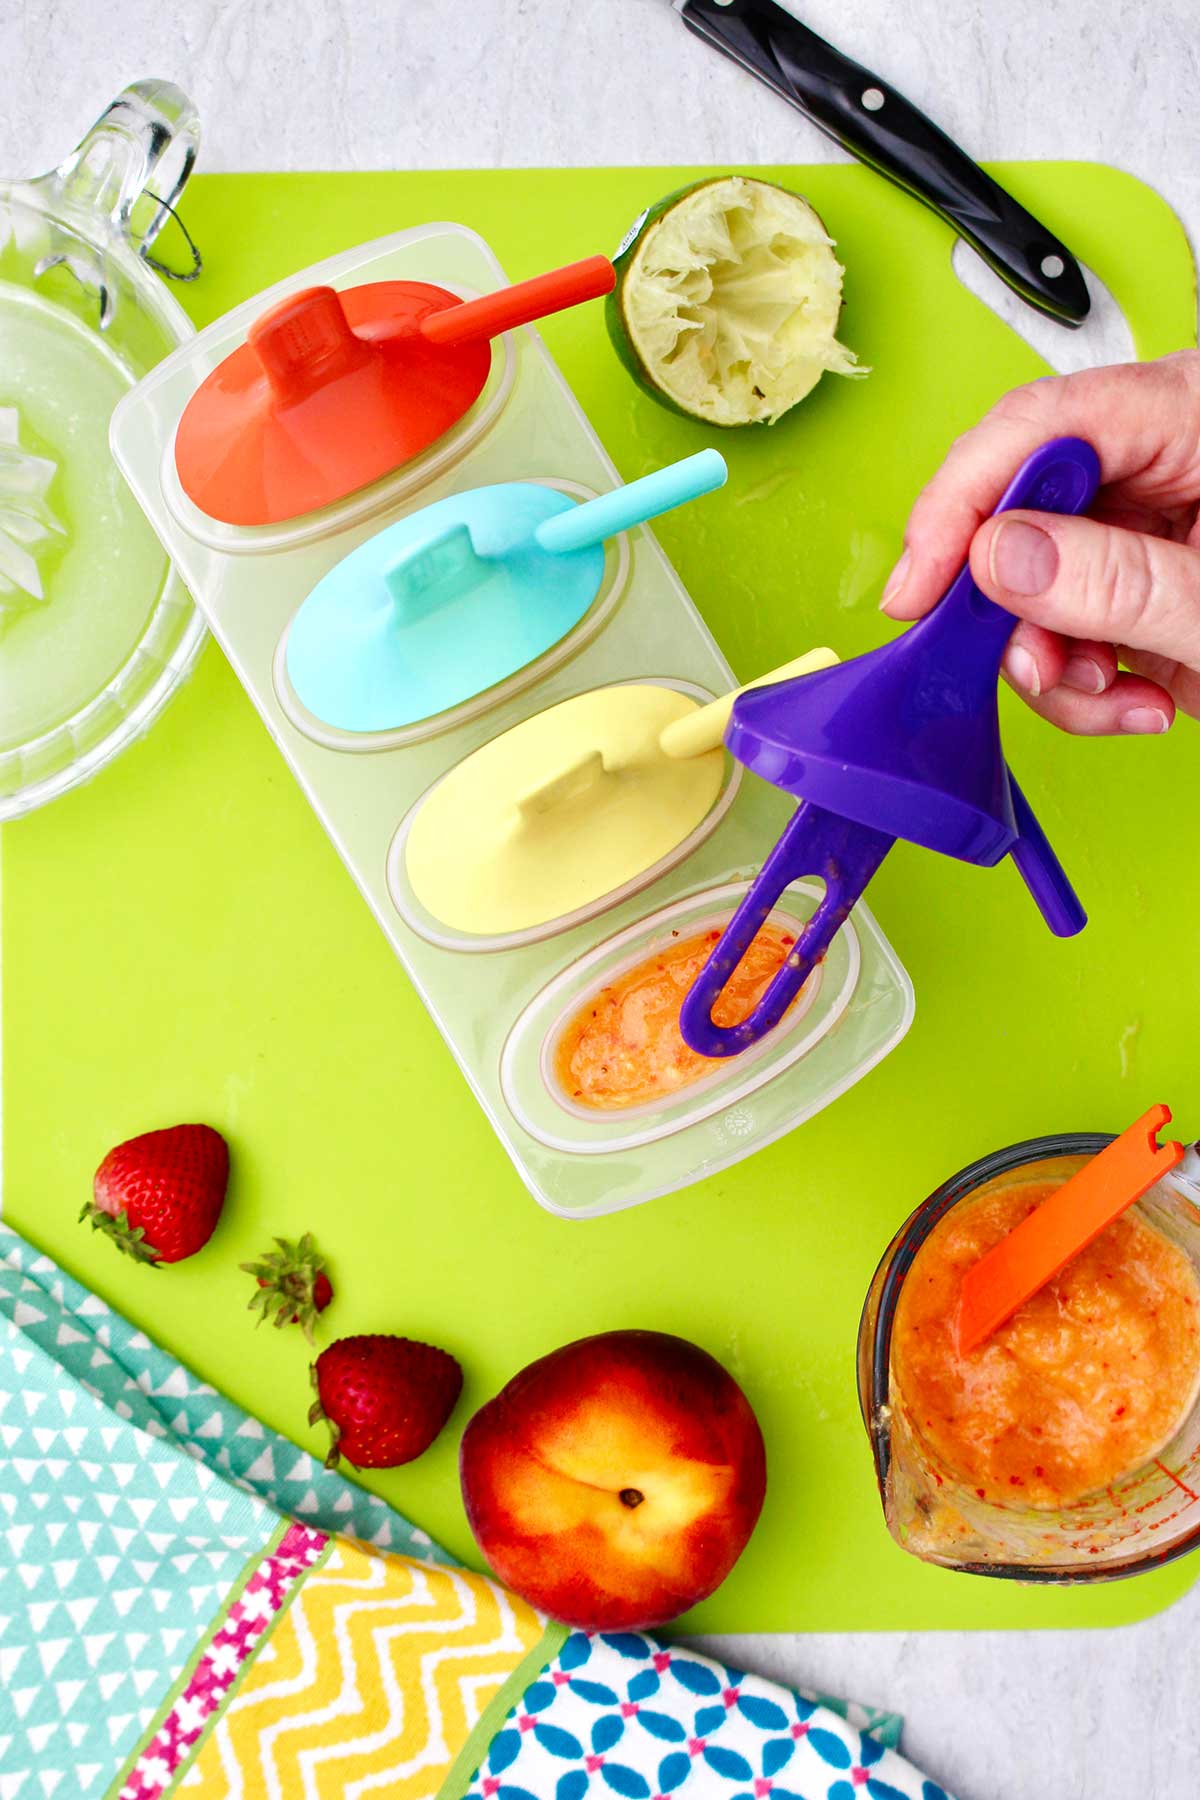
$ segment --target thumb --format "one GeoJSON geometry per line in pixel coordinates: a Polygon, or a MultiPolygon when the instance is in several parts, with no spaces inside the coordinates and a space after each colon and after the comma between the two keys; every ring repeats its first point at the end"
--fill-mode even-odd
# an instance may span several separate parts
{"type": "Polygon", "coordinates": [[[970,559],[972,576],[986,595],[1017,616],[1069,637],[1098,640],[1164,656],[1200,670],[1200,549],[1089,519],[1012,511],[983,523],[972,540],[970,559]]]}

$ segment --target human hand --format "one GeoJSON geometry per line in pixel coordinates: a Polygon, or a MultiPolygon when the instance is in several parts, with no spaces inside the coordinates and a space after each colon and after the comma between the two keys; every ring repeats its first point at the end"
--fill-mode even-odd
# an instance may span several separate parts
{"type": "Polygon", "coordinates": [[[1004,656],[1004,675],[1037,713],[1068,732],[1088,735],[1165,732],[1179,709],[1200,719],[1200,352],[1186,351],[1146,364],[1115,365],[1061,378],[1045,379],[1012,391],[955,444],[911,511],[904,549],[880,606],[892,618],[912,621],[931,610],[969,554],[972,577],[986,595],[1021,619],[1004,656]],[[1100,456],[1103,483],[1089,517],[1061,517],[1020,510],[989,516],[1020,463],[1043,442],[1067,434],[1091,441],[1100,456]]]}

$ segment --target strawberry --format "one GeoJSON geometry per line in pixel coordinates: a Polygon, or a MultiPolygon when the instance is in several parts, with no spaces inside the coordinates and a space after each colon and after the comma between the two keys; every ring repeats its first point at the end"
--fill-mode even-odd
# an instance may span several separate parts
{"type": "Polygon", "coordinates": [[[287,1323],[300,1324],[309,1342],[313,1343],[313,1327],[317,1316],[327,1307],[333,1296],[333,1288],[311,1233],[304,1233],[297,1243],[276,1237],[277,1249],[264,1255],[259,1261],[239,1264],[242,1270],[255,1276],[258,1290],[249,1302],[250,1309],[259,1311],[258,1325],[274,1314],[273,1325],[280,1327],[287,1323]]]}
{"type": "Polygon", "coordinates": [[[372,1334],[340,1338],[323,1351],[312,1367],[312,1381],[318,1397],[309,1414],[310,1425],[325,1420],[331,1428],[332,1444],[325,1466],[334,1467],[342,1454],[357,1468],[391,1467],[414,1460],[430,1446],[450,1416],[462,1388],[462,1368],[451,1355],[430,1345],[392,1335],[372,1334]]]}
{"type": "Polygon", "coordinates": [[[94,1177],[94,1197],[79,1214],[135,1260],[153,1265],[182,1261],[202,1248],[214,1231],[225,1199],[229,1168],[228,1146],[220,1133],[205,1124],[186,1124],[142,1134],[118,1145],[104,1158],[94,1177]]]}

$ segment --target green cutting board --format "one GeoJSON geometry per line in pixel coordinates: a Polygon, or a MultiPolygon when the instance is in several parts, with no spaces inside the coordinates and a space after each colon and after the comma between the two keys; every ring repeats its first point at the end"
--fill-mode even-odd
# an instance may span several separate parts
{"type": "MultiPolygon", "coordinates": [[[[858,1310],[877,1259],[897,1223],[943,1177],[990,1148],[1045,1131],[1121,1128],[1153,1100],[1175,1101],[1182,1130],[1197,1132],[1193,1022],[1200,1012],[1194,881],[1178,860],[1200,782],[1200,737],[1186,721],[1165,739],[1068,742],[1005,698],[1004,735],[1011,760],[1093,916],[1080,939],[1053,940],[1009,866],[987,873],[900,846],[872,887],[872,904],[916,983],[917,1020],[902,1048],[829,1110],[768,1150],[690,1190],[587,1224],[550,1218],[529,1199],[402,971],[219,653],[213,648],[155,730],[94,782],[3,832],[4,1150],[8,1218],[225,1392],[306,1444],[307,1357],[298,1333],[253,1331],[238,1263],[278,1233],[313,1229],[330,1255],[338,1293],[328,1331],[395,1330],[446,1345],[462,1358],[467,1390],[452,1427],[422,1461],[370,1483],[464,1558],[473,1556],[454,1468],[461,1422],[522,1364],[573,1336],[612,1327],[656,1327],[698,1339],[736,1373],[758,1409],[770,1453],[770,1493],[759,1529],[733,1576],[687,1623],[709,1631],[1101,1625],[1139,1618],[1175,1598],[1199,1571],[1187,1562],[1129,1583],[1076,1591],[1028,1590],[924,1567],[894,1546],[883,1527],[853,1383],[858,1310]],[[181,1119],[207,1119],[230,1136],[236,1168],[224,1219],[206,1253],[174,1270],[129,1265],[74,1223],[96,1163],[116,1139],[181,1119]]],[[[731,474],[723,493],[655,528],[740,677],[751,677],[817,642],[854,654],[882,637],[876,602],[912,497],[952,439],[1007,388],[1042,371],[1032,353],[955,282],[947,230],[919,206],[856,166],[756,170],[811,196],[848,267],[843,335],[874,373],[863,383],[827,379],[777,428],[719,437],[731,474]]],[[[199,324],[303,265],[365,239],[430,220],[457,219],[483,232],[514,279],[611,245],[645,204],[706,170],[211,176],[189,188],[185,216],[206,257],[203,280],[183,293],[199,324]]],[[[997,174],[1095,267],[1123,302],[1145,356],[1195,342],[1194,269],[1181,227],[1159,198],[1125,175],[1089,165],[1011,165],[997,174]]],[[[625,378],[594,306],[546,322],[545,337],[626,479],[700,447],[712,434],[659,408],[625,378]]]]}

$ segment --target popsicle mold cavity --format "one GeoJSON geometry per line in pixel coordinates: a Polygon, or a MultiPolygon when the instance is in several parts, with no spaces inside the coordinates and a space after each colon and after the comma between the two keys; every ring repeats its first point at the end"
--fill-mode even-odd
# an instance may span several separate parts
{"type": "MultiPolygon", "coordinates": [[[[601,1011],[610,993],[629,993],[640,971],[670,958],[674,947],[691,944],[721,929],[747,888],[746,879],[710,884],[628,925],[555,975],[527,1006],[504,1044],[500,1073],[504,1100],[525,1131],[546,1146],[583,1156],[617,1153],[658,1142],[709,1120],[716,1166],[728,1159],[728,1147],[757,1127],[755,1094],[781,1096],[789,1085],[798,1089],[806,1079],[800,1066],[842,1020],[854,1002],[863,966],[859,935],[848,925],[778,1028],[741,1057],[711,1061],[706,1070],[700,1058],[687,1079],[633,1105],[609,1109],[584,1104],[563,1081],[564,1056],[581,1015],[601,1011]]],[[[820,899],[818,886],[797,883],[766,923],[771,937],[795,939],[820,899]]],[[[627,1024],[638,1035],[637,998],[627,1024]]],[[[646,1010],[646,1025],[655,1027],[652,1008],[646,1010]]],[[[780,1114],[794,1124],[795,1112],[780,1114]]]]}
{"type": "MultiPolygon", "coordinates": [[[[679,1011],[682,1000],[721,931],[715,925],[683,934],[677,930],[650,948],[641,961],[618,973],[584,999],[559,1032],[552,1056],[552,1076],[562,1095],[585,1111],[629,1111],[641,1105],[659,1104],[713,1072],[714,1062],[689,1049],[679,1033],[679,1011]]],[[[734,1022],[751,1009],[796,942],[797,924],[769,920],[761,928],[723,994],[721,1004],[727,1022],[734,1022]]],[[[810,986],[801,992],[807,1007],[813,997],[810,986]]]]}
{"type": "Polygon", "coordinates": [[[419,802],[406,831],[402,863],[413,894],[432,918],[462,934],[500,939],[580,912],[659,866],[702,825],[715,806],[726,778],[726,755],[718,748],[686,759],[670,758],[660,747],[664,728],[697,708],[698,699],[674,687],[635,683],[593,689],[535,715],[480,748],[453,769],[419,802]]]}

